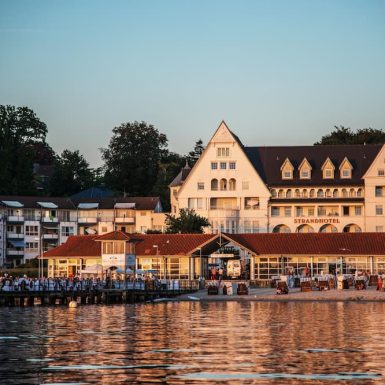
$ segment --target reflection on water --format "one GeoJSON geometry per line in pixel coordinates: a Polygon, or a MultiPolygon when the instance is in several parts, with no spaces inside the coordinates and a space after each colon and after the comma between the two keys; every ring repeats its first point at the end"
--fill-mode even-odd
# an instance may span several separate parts
{"type": "Polygon", "coordinates": [[[194,301],[150,304],[105,306],[85,306],[74,309],[45,307],[0,309],[0,384],[109,384],[113,383],[222,384],[379,384],[385,381],[384,357],[385,341],[383,337],[385,303],[283,303],[233,302],[207,303],[194,301]]]}

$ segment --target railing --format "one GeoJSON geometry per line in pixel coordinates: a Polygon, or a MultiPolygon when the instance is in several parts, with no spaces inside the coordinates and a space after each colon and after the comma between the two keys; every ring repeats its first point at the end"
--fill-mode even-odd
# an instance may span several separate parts
{"type": "Polygon", "coordinates": [[[116,217],[115,220],[116,223],[127,223],[131,224],[135,223],[135,218],[133,217],[116,217]]]}
{"type": "Polygon", "coordinates": [[[15,216],[11,215],[7,217],[8,222],[24,222],[24,216],[15,216]]]}
{"type": "Polygon", "coordinates": [[[12,280],[4,277],[0,284],[0,292],[72,292],[81,291],[79,292],[110,290],[120,290],[156,292],[163,293],[161,292],[170,293],[171,292],[175,294],[186,291],[193,291],[199,289],[199,280],[151,280],[147,281],[139,280],[104,280],[82,279],[51,278],[39,279],[23,278],[12,280]]]}
{"type": "Polygon", "coordinates": [[[7,249],[6,254],[10,256],[20,256],[24,255],[24,250],[11,249],[7,249]]]}
{"type": "Polygon", "coordinates": [[[43,239],[58,239],[59,235],[60,234],[54,233],[50,234],[43,234],[43,239]]]}
{"type": "Polygon", "coordinates": [[[43,217],[42,220],[43,223],[58,223],[59,221],[60,220],[56,217],[43,217]]]}
{"type": "Polygon", "coordinates": [[[97,223],[98,221],[97,217],[79,217],[78,219],[78,223],[81,224],[88,224],[97,223]]]}
{"type": "Polygon", "coordinates": [[[16,233],[12,232],[7,232],[7,238],[18,239],[23,239],[25,236],[25,234],[16,233]]]}

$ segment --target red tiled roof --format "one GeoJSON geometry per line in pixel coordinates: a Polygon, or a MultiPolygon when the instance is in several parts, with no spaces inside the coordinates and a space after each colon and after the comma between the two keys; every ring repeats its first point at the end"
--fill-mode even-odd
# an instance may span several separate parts
{"type": "Polygon", "coordinates": [[[48,251],[43,254],[44,258],[51,257],[101,257],[101,245],[99,242],[95,242],[96,235],[78,235],[76,236],[70,236],[67,241],[63,244],[48,251]]]}
{"type": "Polygon", "coordinates": [[[284,233],[260,233],[258,234],[225,234],[225,237],[231,239],[247,248],[254,253],[262,255],[326,255],[385,255],[385,233],[284,233]]]}
{"type": "Polygon", "coordinates": [[[111,240],[111,241],[116,240],[120,240],[122,241],[131,239],[129,238],[131,237],[127,234],[121,231],[113,231],[104,235],[96,236],[96,241],[111,240]]]}
{"type": "Polygon", "coordinates": [[[214,234],[148,234],[144,235],[138,235],[134,237],[143,240],[137,243],[135,251],[137,255],[186,255],[190,254],[198,248],[203,246],[206,243],[217,238],[218,235],[214,234]],[[155,244],[159,247],[154,247],[155,244]]]}

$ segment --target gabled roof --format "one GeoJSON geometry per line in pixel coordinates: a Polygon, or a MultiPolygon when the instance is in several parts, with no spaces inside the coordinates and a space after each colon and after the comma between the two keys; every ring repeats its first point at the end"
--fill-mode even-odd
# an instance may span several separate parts
{"type": "Polygon", "coordinates": [[[169,185],[169,187],[172,187],[180,185],[185,181],[191,170],[190,166],[188,165],[187,160],[185,165],[174,179],[169,185]]]}
{"type": "Polygon", "coordinates": [[[385,255],[385,233],[260,233],[256,234],[223,234],[225,238],[232,240],[258,255],[351,255],[385,255]]]}
{"type": "Polygon", "coordinates": [[[361,185],[364,183],[362,178],[366,171],[373,161],[383,145],[318,145],[316,146],[293,146],[271,147],[244,147],[245,152],[255,168],[265,183],[269,186],[318,185],[329,183],[332,185],[344,185],[348,184],[357,185],[361,185]],[[348,158],[353,167],[352,178],[348,180],[341,178],[337,174],[333,179],[327,180],[323,179],[322,171],[322,167],[328,156],[334,165],[340,165],[345,157],[348,158]],[[299,177],[299,172],[293,172],[293,179],[283,180],[281,173],[281,167],[283,163],[288,157],[296,170],[304,158],[308,160],[312,167],[312,178],[305,181],[299,177]]]}
{"type": "Polygon", "coordinates": [[[97,241],[126,241],[130,239],[130,237],[128,234],[121,231],[112,231],[112,232],[97,236],[95,239],[97,241]]]}
{"type": "Polygon", "coordinates": [[[44,253],[43,258],[53,257],[101,257],[101,245],[99,242],[95,242],[97,236],[93,235],[77,235],[75,236],[70,236],[65,243],[48,251],[44,253]]]}

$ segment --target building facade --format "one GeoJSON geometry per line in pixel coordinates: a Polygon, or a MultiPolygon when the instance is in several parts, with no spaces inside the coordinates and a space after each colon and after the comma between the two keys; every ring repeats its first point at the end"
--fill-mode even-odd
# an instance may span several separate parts
{"type": "Polygon", "coordinates": [[[170,194],[172,213],[177,214],[179,209],[186,208],[194,209],[197,213],[209,219],[211,226],[207,232],[247,233],[264,232],[382,232],[385,228],[385,148],[381,145],[346,145],[251,147],[244,146],[238,137],[222,122],[209,142],[203,153],[192,169],[186,165],[170,185],[170,194]]]}
{"type": "Polygon", "coordinates": [[[86,234],[94,235],[103,234],[116,230],[120,230],[127,233],[144,232],[150,229],[164,231],[164,216],[159,198],[155,197],[85,198],[72,199],[68,198],[11,196],[0,196],[0,267],[14,267],[51,249],[66,242],[69,236],[77,234],[81,235],[86,234]]]}

